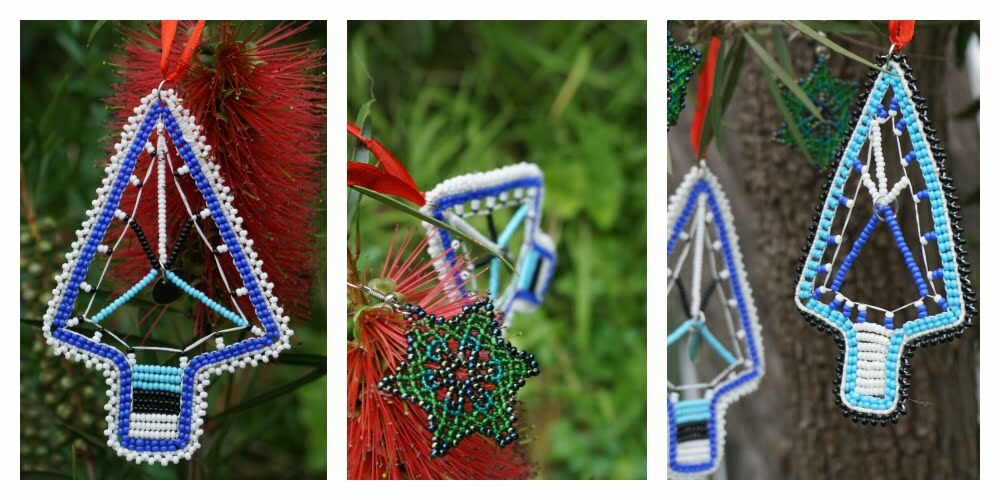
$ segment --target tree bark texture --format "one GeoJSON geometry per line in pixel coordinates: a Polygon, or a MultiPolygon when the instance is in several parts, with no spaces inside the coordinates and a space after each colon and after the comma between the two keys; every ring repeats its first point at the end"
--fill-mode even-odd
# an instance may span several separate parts
{"type": "MultiPolygon", "coordinates": [[[[793,302],[795,272],[825,179],[799,151],[773,142],[773,134],[783,119],[770,94],[757,57],[748,49],[739,86],[723,120],[725,129],[717,134],[724,155],[720,156],[713,145],[706,162],[720,179],[732,204],[745,261],[761,321],[767,370],[757,391],[732,404],[727,413],[726,477],[733,478],[812,479],[979,478],[978,327],[969,328],[958,340],[917,350],[912,362],[909,413],[887,427],[856,424],[843,416],[833,394],[838,350],[832,339],[804,321],[793,302]]],[[[962,217],[976,292],[980,291],[978,275],[979,251],[979,130],[977,120],[958,120],[953,117],[971,102],[967,69],[954,66],[954,28],[918,29],[917,34],[906,50],[920,89],[929,107],[929,116],[948,155],[948,167],[963,203],[962,217]]],[[[865,250],[865,298],[879,297],[891,303],[907,300],[900,282],[898,256],[891,239],[873,240],[875,251],[865,250]]],[[[687,137],[694,103],[690,101],[679,123],[669,131],[671,191],[694,160],[687,137]]],[[[800,35],[789,42],[793,64],[798,75],[807,75],[815,62],[815,43],[800,35]]],[[[862,82],[869,68],[835,54],[829,59],[831,74],[846,80],[862,82]]],[[[871,58],[886,41],[870,35],[859,40],[872,46],[847,45],[854,53],[871,58]]],[[[771,40],[758,37],[773,55],[771,40]]]]}

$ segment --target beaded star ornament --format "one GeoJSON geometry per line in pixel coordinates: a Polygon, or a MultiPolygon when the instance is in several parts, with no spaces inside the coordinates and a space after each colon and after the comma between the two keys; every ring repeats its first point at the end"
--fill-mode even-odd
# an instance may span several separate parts
{"type": "Polygon", "coordinates": [[[722,460],[725,441],[725,413],[729,404],[755,389],[764,372],[764,357],[760,326],[735,231],[730,205],[717,179],[702,161],[688,172],[668,202],[668,297],[681,311],[681,322],[669,332],[667,339],[671,376],[668,380],[669,471],[670,477],[701,477],[716,472],[722,460]]]}
{"type": "Polygon", "coordinates": [[[441,280],[449,285],[449,293],[462,298],[486,289],[507,323],[515,312],[532,310],[542,302],[553,276],[557,260],[554,241],[540,229],[544,190],[544,177],[536,164],[519,163],[490,171],[461,175],[444,181],[426,194],[426,204],[420,209],[426,214],[463,231],[513,264],[515,270],[512,274],[497,257],[490,255],[476,258],[463,242],[446,230],[424,222],[429,238],[428,250],[441,280]],[[463,271],[456,271],[456,265],[463,256],[468,263],[463,271]],[[443,253],[446,258],[438,260],[443,253]]]}
{"type": "Polygon", "coordinates": [[[835,167],[831,172],[798,268],[795,302],[808,322],[833,336],[841,351],[835,384],[838,403],[853,421],[875,424],[897,421],[900,414],[905,414],[909,384],[909,360],[917,346],[931,345],[960,335],[976,313],[961,227],[958,200],[945,166],[946,155],[926,115],[927,108],[905,56],[890,49],[890,56],[875,57],[882,70],[870,72],[835,167]],[[898,256],[898,285],[911,293],[909,301],[891,304],[863,298],[871,296],[863,283],[863,256],[877,238],[890,242],[890,251],[898,256]]]}
{"type": "Polygon", "coordinates": [[[691,79],[694,71],[701,59],[701,53],[695,48],[687,44],[678,44],[668,31],[668,127],[675,125],[685,105],[687,86],[691,79]]]}
{"type": "Polygon", "coordinates": [[[539,375],[539,366],[533,354],[517,349],[504,336],[504,327],[491,299],[485,298],[463,307],[462,312],[450,318],[429,313],[417,305],[398,303],[395,294],[383,294],[365,286],[357,287],[393,307],[400,307],[409,326],[406,335],[406,359],[379,382],[378,389],[415,404],[427,413],[427,430],[432,434],[431,457],[439,457],[460,444],[461,440],[478,432],[495,440],[501,448],[518,440],[516,406],[516,394],[527,378],[539,375]]]}
{"type": "Polygon", "coordinates": [[[54,352],[102,373],[108,386],[106,441],[119,455],[131,461],[165,465],[189,458],[200,446],[198,439],[203,434],[211,375],[268,362],[290,346],[291,329],[256,252],[233,203],[234,198],[195,119],[183,106],[175,91],[156,89],[142,99],[125,125],[106,170],[106,176],[67,257],[43,321],[43,334],[54,352]],[[105,326],[106,319],[151,287],[152,301],[167,305],[186,294],[207,307],[228,326],[210,333],[183,349],[129,344],[128,337],[105,326]],[[122,294],[100,307],[94,307],[113,257],[128,232],[133,232],[150,263],[149,271],[122,294]],[[188,282],[185,273],[173,265],[186,239],[193,234],[214,252],[213,261],[230,295],[220,303],[188,282]],[[142,192],[155,178],[158,213],[157,241],[154,249],[135,218],[142,192]],[[187,220],[172,246],[167,240],[166,191],[175,187],[185,207],[187,220]],[[176,357],[177,364],[159,364],[155,360],[156,353],[165,351],[176,357]],[[124,193],[134,189],[134,206],[120,206],[124,193]],[[187,198],[181,184],[195,187],[199,196],[187,198]],[[224,265],[240,277],[238,282],[227,281],[224,265]],[[173,148],[184,164],[175,166],[167,149],[173,148]],[[201,222],[210,220],[215,231],[203,230],[201,222]],[[239,302],[252,305],[252,314],[246,315],[239,302]],[[242,339],[226,345],[223,334],[242,339]]]}
{"type": "Polygon", "coordinates": [[[858,89],[858,84],[835,78],[829,73],[828,56],[825,50],[821,50],[814,67],[807,77],[799,80],[799,85],[822,114],[823,120],[819,119],[804,106],[801,101],[790,93],[787,88],[783,87],[781,97],[791,116],[795,118],[795,123],[783,122],[774,137],[777,143],[796,147],[797,143],[791,128],[796,127],[804,141],[809,156],[818,168],[824,168],[836,160],[842,136],[849,126],[851,112],[858,89]]]}

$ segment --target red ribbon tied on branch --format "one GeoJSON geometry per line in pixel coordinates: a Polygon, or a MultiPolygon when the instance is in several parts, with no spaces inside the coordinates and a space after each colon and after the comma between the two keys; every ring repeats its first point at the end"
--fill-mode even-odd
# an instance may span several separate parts
{"type": "Polygon", "coordinates": [[[360,141],[376,158],[383,168],[379,168],[370,164],[359,162],[347,162],[348,186],[360,186],[384,194],[402,197],[420,206],[426,205],[426,201],[423,193],[418,190],[414,181],[404,166],[382,145],[377,140],[362,136],[360,128],[348,121],[347,127],[348,133],[360,141]]]}
{"type": "Polygon", "coordinates": [[[199,40],[205,24],[204,20],[197,21],[191,35],[187,41],[181,55],[177,65],[172,72],[169,69],[169,56],[178,25],[178,20],[163,20],[161,23],[161,57],[160,66],[161,74],[167,82],[173,82],[189,68],[199,40]]]}
{"type": "Polygon", "coordinates": [[[915,21],[911,20],[889,20],[889,36],[890,40],[895,47],[895,51],[899,51],[913,39],[915,21]]]}
{"type": "Polygon", "coordinates": [[[699,150],[706,114],[713,90],[717,58],[721,42],[717,37],[713,37],[710,42],[705,62],[700,74],[697,92],[697,100],[690,131],[690,139],[693,151],[701,159],[705,157],[699,150]]]}

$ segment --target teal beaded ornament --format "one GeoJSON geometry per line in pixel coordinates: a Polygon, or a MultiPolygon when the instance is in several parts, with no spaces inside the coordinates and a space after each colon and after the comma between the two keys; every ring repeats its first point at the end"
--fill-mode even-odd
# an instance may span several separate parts
{"type": "MultiPolygon", "coordinates": [[[[410,326],[406,338],[407,342],[406,359],[396,367],[395,373],[385,377],[377,384],[380,390],[416,404],[427,413],[428,429],[432,434],[431,457],[439,457],[476,432],[492,438],[503,448],[517,440],[516,394],[528,378],[540,374],[534,355],[518,349],[503,337],[504,328],[492,301],[487,298],[464,307],[461,313],[449,319],[428,313],[417,305],[405,304],[400,306],[410,326]]],[[[383,294],[361,286],[366,293],[395,306],[396,298],[391,294],[383,294]]]]}
{"type": "Polygon", "coordinates": [[[668,31],[668,127],[675,125],[681,112],[684,108],[688,84],[693,76],[694,71],[701,59],[701,53],[695,48],[687,44],[678,44],[668,31]]]}
{"type": "Polygon", "coordinates": [[[927,115],[928,107],[905,56],[890,49],[890,55],[875,57],[881,71],[872,70],[861,92],[835,168],[831,169],[796,274],[795,303],[809,323],[831,335],[840,349],[838,375],[834,380],[836,400],[844,415],[861,424],[885,425],[906,414],[910,385],[910,360],[918,346],[930,346],[959,337],[977,313],[962,225],[959,200],[946,164],[947,156],[927,115]],[[864,259],[863,249],[877,246],[868,242],[878,239],[896,243],[889,251],[898,255],[898,285],[911,291],[900,305],[879,297],[868,301],[865,270],[856,264],[864,259]]]}
{"type": "MultiPolygon", "coordinates": [[[[822,169],[836,161],[844,131],[848,129],[854,100],[858,91],[858,84],[833,77],[829,71],[827,54],[821,52],[811,73],[805,78],[799,80],[799,85],[823,115],[822,121],[813,115],[798,98],[791,94],[787,88],[782,86],[781,97],[787,110],[796,121],[795,125],[804,141],[808,155],[818,169],[822,169]]],[[[784,120],[773,138],[778,143],[794,147],[797,143],[790,124],[784,120]]]]}

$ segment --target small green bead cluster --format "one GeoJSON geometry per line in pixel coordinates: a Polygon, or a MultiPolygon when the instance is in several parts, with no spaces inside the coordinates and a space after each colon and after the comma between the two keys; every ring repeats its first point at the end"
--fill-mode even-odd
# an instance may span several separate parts
{"type": "Polygon", "coordinates": [[[701,54],[697,49],[687,44],[679,45],[668,31],[668,127],[675,125],[685,105],[687,86],[693,76],[694,70],[700,62],[701,54]]]}
{"type": "MultiPolygon", "coordinates": [[[[797,120],[796,125],[803,139],[809,155],[818,169],[823,169],[835,161],[840,150],[840,141],[850,125],[851,110],[858,91],[858,84],[831,77],[825,58],[821,56],[810,74],[798,83],[822,114],[823,120],[816,118],[801,101],[790,93],[787,88],[782,88],[782,99],[791,116],[797,120]]],[[[775,141],[783,145],[796,146],[796,141],[787,121],[783,121],[780,128],[775,134],[775,141]]]]}
{"type": "Polygon", "coordinates": [[[464,307],[461,313],[449,319],[433,315],[414,305],[403,306],[411,324],[407,336],[406,360],[397,367],[395,374],[384,377],[377,388],[420,406],[428,415],[428,429],[433,435],[431,457],[439,457],[476,432],[492,438],[502,447],[517,440],[515,407],[517,390],[525,385],[525,379],[539,374],[538,364],[533,355],[518,349],[503,337],[503,326],[496,316],[495,308],[491,300],[486,299],[464,307]]]}

